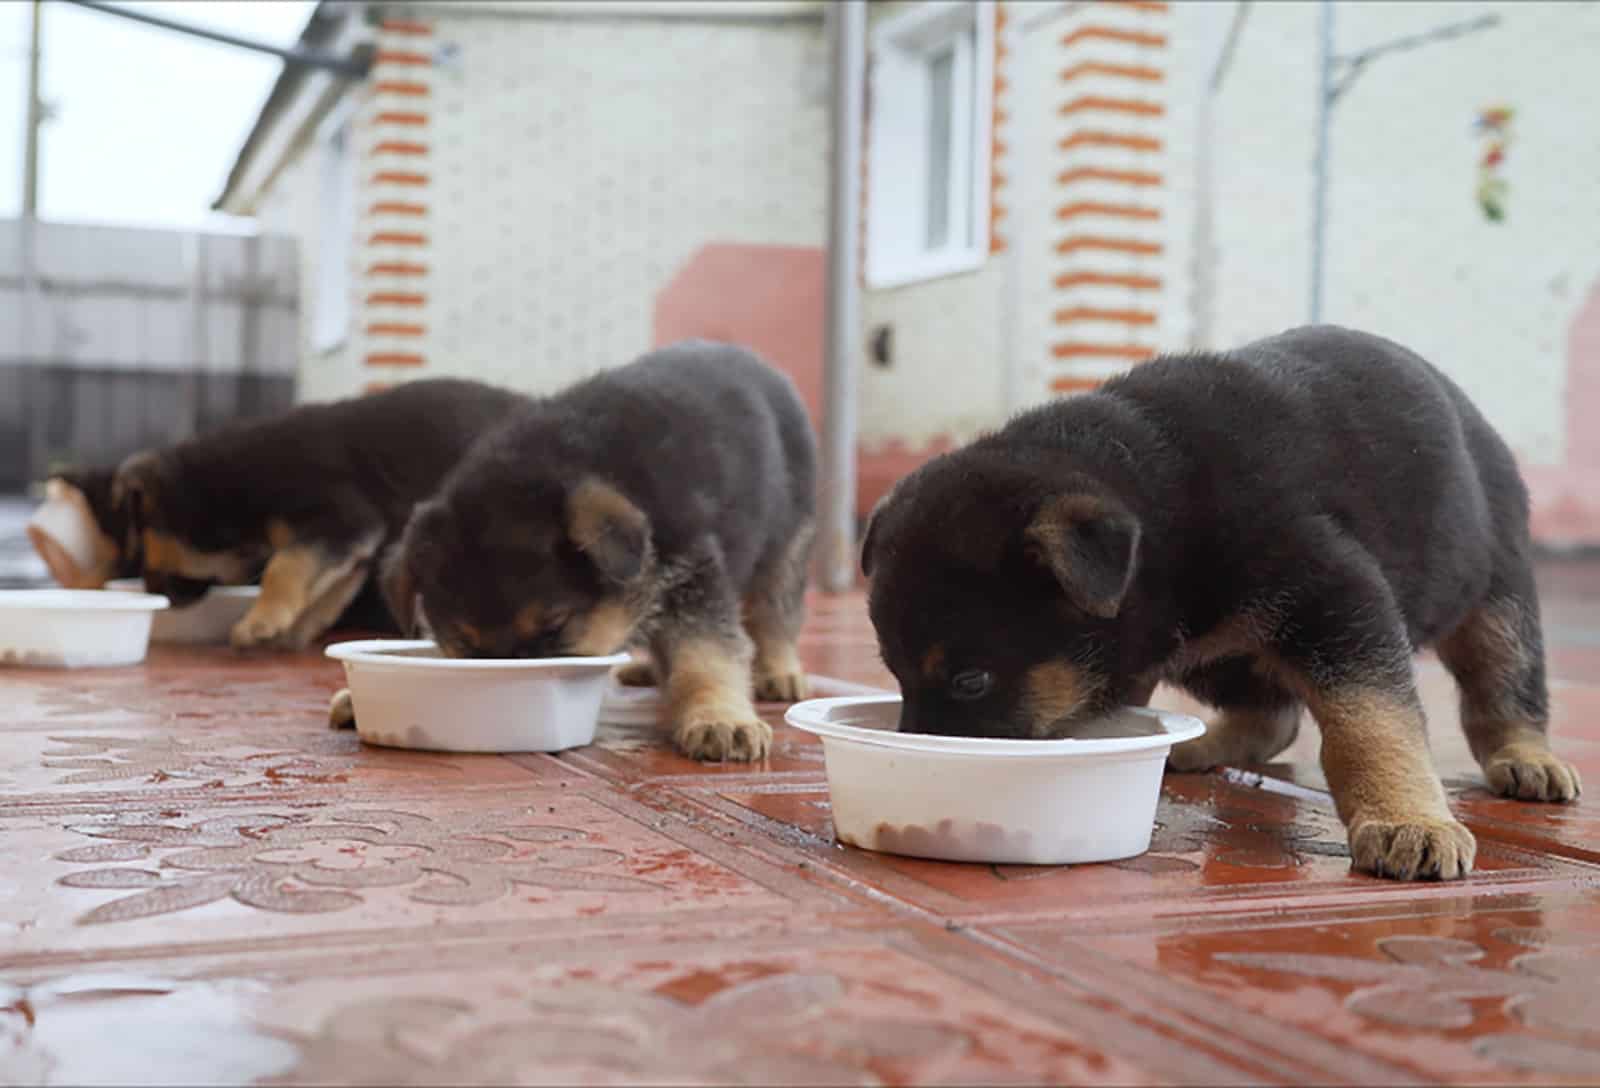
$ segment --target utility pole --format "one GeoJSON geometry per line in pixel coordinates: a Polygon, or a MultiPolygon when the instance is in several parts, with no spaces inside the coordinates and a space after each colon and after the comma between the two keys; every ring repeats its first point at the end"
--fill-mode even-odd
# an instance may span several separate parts
{"type": "Polygon", "coordinates": [[[1327,185],[1329,174],[1331,117],[1333,108],[1369,63],[1389,53],[1405,51],[1497,26],[1501,20],[1497,14],[1489,14],[1473,20],[1444,25],[1423,33],[1405,36],[1347,55],[1335,53],[1335,0],[1321,0],[1319,34],[1319,74],[1316,117],[1317,137],[1313,171],[1313,192],[1309,321],[1313,325],[1322,321],[1324,292],[1327,185]]]}
{"type": "Polygon", "coordinates": [[[859,224],[860,174],[865,72],[866,0],[837,0],[826,8],[832,57],[831,148],[826,293],[821,509],[818,557],[821,586],[828,592],[844,592],[854,584],[859,565],[856,549],[856,444],[860,331],[857,247],[859,224]]]}
{"type": "Polygon", "coordinates": [[[25,149],[19,252],[22,293],[19,326],[19,363],[23,368],[27,437],[27,480],[36,480],[43,472],[46,413],[42,401],[44,363],[34,333],[39,324],[41,305],[37,268],[38,189],[40,132],[45,116],[40,94],[42,15],[42,0],[32,0],[24,127],[25,149]]]}

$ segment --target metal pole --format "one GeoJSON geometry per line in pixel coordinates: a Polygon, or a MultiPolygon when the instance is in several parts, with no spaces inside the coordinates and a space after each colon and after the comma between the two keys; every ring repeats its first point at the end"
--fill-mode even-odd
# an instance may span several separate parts
{"type": "Polygon", "coordinates": [[[30,42],[28,58],[25,133],[25,145],[22,216],[30,220],[37,217],[39,132],[44,118],[40,93],[42,0],[32,0],[30,42]]]}
{"type": "Polygon", "coordinates": [[[22,291],[19,326],[19,363],[23,368],[27,439],[27,480],[31,484],[42,474],[47,413],[42,403],[44,362],[34,342],[41,301],[37,271],[39,144],[44,112],[40,94],[41,68],[42,0],[32,0],[25,111],[25,150],[19,254],[22,291]]]}
{"type": "Polygon", "coordinates": [[[1334,0],[1320,0],[1319,75],[1317,87],[1316,120],[1317,127],[1314,166],[1313,221],[1310,296],[1310,324],[1321,323],[1323,310],[1326,214],[1330,126],[1333,93],[1334,41],[1334,0]]]}
{"type": "Polygon", "coordinates": [[[134,9],[115,6],[94,0],[65,0],[83,8],[223,44],[276,56],[286,62],[320,69],[351,79],[365,79],[370,65],[359,59],[329,56],[293,48],[283,48],[266,43],[169,19],[134,9]]]}
{"type": "Polygon", "coordinates": [[[858,565],[856,550],[856,441],[860,326],[857,247],[859,238],[860,178],[865,72],[866,0],[838,0],[826,8],[832,50],[831,171],[829,192],[824,377],[820,575],[823,588],[831,593],[845,591],[855,584],[858,565]]]}

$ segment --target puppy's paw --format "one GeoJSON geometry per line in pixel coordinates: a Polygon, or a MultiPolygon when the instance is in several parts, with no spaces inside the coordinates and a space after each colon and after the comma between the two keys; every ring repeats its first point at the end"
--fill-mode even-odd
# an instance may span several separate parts
{"type": "Polygon", "coordinates": [[[1581,794],[1581,783],[1577,769],[1559,758],[1543,744],[1520,742],[1506,745],[1484,763],[1484,774],[1492,790],[1499,795],[1528,801],[1571,802],[1581,794]]]}
{"type": "Polygon", "coordinates": [[[253,610],[240,619],[230,631],[230,644],[237,650],[276,648],[298,648],[295,644],[292,620],[273,613],[253,610]]]}
{"type": "Polygon", "coordinates": [[[686,757],[710,762],[731,761],[752,762],[764,759],[768,754],[772,738],[772,730],[766,723],[755,717],[746,719],[728,715],[691,712],[674,732],[674,741],[686,757]]]}
{"type": "Polygon", "coordinates": [[[329,707],[328,724],[330,729],[338,729],[353,728],[355,724],[355,715],[352,696],[349,689],[341,689],[332,696],[329,707]]]}
{"type": "Polygon", "coordinates": [[[753,676],[753,687],[755,698],[760,701],[779,702],[796,702],[807,698],[809,690],[808,680],[804,672],[798,668],[781,670],[767,670],[758,666],[753,676]]]}
{"type": "Polygon", "coordinates": [[[1166,763],[1167,769],[1178,773],[1193,773],[1206,772],[1226,762],[1225,755],[1220,749],[1213,734],[1209,732],[1199,737],[1176,745],[1169,751],[1166,763]]]}
{"type": "Polygon", "coordinates": [[[1400,880],[1438,879],[1445,880],[1465,877],[1472,869],[1476,852],[1476,840],[1467,828],[1453,819],[1422,817],[1398,821],[1357,818],[1349,828],[1349,842],[1353,866],[1359,870],[1400,880]]]}
{"type": "Polygon", "coordinates": [[[619,684],[630,687],[654,687],[658,685],[658,679],[653,664],[646,661],[633,661],[618,668],[614,674],[619,684]]]}

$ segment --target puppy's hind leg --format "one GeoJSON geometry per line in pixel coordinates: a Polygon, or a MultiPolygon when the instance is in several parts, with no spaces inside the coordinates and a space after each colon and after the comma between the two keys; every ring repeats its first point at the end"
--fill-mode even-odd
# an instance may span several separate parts
{"type": "Polygon", "coordinates": [[[808,520],[791,538],[777,542],[759,564],[743,601],[743,619],[745,628],[754,644],[753,688],[756,699],[791,703],[808,697],[808,682],[795,645],[805,615],[805,594],[815,533],[814,523],[808,520]]]}
{"type": "Polygon", "coordinates": [[[1435,648],[1459,686],[1461,726],[1491,788],[1500,795],[1531,801],[1570,802],[1582,791],[1577,770],[1551,752],[1548,740],[1548,697],[1539,613],[1531,573],[1524,569],[1510,586],[1503,582],[1492,587],[1489,597],[1435,648]]]}

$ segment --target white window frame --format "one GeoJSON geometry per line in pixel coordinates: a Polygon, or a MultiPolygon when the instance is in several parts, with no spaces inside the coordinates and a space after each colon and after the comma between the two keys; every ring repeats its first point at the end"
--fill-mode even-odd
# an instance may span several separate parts
{"type": "Polygon", "coordinates": [[[314,144],[316,155],[316,292],[313,302],[311,346],[314,352],[325,353],[340,349],[349,338],[353,314],[352,297],[354,238],[356,228],[355,191],[357,157],[352,106],[346,102],[338,104],[318,129],[314,144]]]}
{"type": "Polygon", "coordinates": [[[871,78],[868,153],[866,280],[874,288],[891,287],[976,270],[988,257],[994,38],[993,0],[924,0],[916,6],[877,25],[871,33],[871,78]],[[929,248],[931,58],[954,47],[949,174],[951,194],[968,191],[971,204],[953,198],[949,204],[948,244],[929,248]]]}

